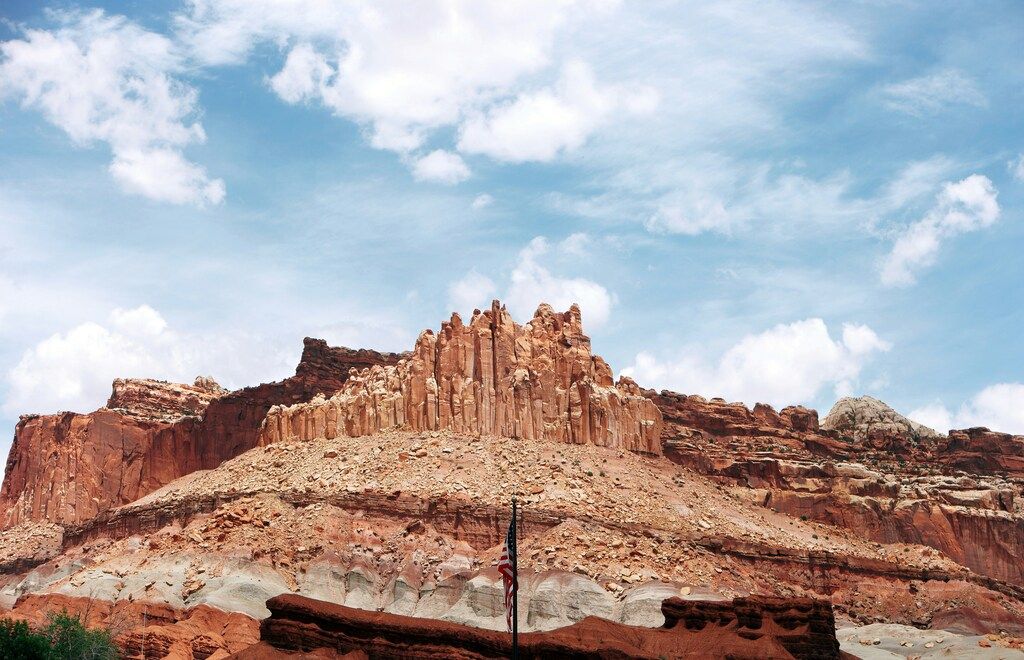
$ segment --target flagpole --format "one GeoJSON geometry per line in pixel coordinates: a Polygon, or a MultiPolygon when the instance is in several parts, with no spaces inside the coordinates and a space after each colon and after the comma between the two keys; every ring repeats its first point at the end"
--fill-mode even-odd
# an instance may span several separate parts
{"type": "Polygon", "coordinates": [[[513,579],[512,629],[512,654],[513,660],[518,660],[519,656],[518,651],[518,549],[518,543],[516,539],[517,515],[517,500],[513,495],[512,502],[512,530],[513,546],[510,559],[512,563],[513,579]]]}

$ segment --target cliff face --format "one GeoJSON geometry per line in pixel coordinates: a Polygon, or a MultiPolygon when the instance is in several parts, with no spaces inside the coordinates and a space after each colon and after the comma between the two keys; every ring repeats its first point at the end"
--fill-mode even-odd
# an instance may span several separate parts
{"type": "Polygon", "coordinates": [[[661,414],[632,381],[624,378],[614,385],[610,368],[600,357],[592,355],[589,337],[583,334],[580,310],[575,304],[567,313],[555,313],[549,305],[541,305],[531,321],[520,327],[496,300],[490,310],[475,312],[468,326],[455,313],[436,335],[428,330],[421,333],[411,357],[393,366],[376,366],[354,373],[335,395],[303,405],[274,407],[267,416],[259,443],[368,435],[391,427],[417,431],[447,429],[455,432],[606,446],[660,455],[661,414]]]}
{"type": "Polygon", "coordinates": [[[774,511],[846,528],[879,543],[906,543],[930,546],[980,574],[1024,586],[1024,507],[1018,494],[1024,470],[1024,437],[993,432],[982,428],[950,431],[948,438],[907,419],[882,402],[868,397],[839,400],[819,428],[815,411],[790,407],[778,413],[762,403],[750,410],[742,404],[666,392],[647,392],[665,416],[663,440],[666,457],[725,483],[750,490],[750,496],[774,511]]]}
{"type": "Polygon", "coordinates": [[[199,378],[193,386],[146,380],[116,380],[107,406],[87,415],[69,412],[42,416],[24,416],[17,426],[0,494],[0,526],[6,528],[24,521],[44,520],[59,523],[81,523],[110,508],[130,502],[173,480],[196,470],[212,468],[256,445],[260,425],[270,406],[307,401],[320,392],[332,392],[344,382],[352,368],[372,364],[395,364],[403,355],[329,347],[322,340],[306,339],[302,358],[293,378],[227,393],[209,379],[199,378]]]}

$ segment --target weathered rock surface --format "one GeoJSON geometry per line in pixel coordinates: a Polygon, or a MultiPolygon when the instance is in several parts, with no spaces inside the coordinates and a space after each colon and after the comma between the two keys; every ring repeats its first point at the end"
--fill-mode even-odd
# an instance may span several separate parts
{"type": "Polygon", "coordinates": [[[164,604],[123,600],[113,602],[109,600],[47,594],[43,595],[28,595],[21,599],[7,616],[27,621],[31,626],[45,625],[49,614],[66,612],[79,617],[88,627],[100,627],[111,631],[117,644],[127,658],[179,660],[194,660],[198,658],[217,660],[250,647],[258,640],[258,621],[243,614],[225,611],[204,605],[184,610],[175,609],[164,604]]]}
{"type": "Polygon", "coordinates": [[[369,435],[385,429],[437,430],[610,447],[660,455],[661,414],[632,381],[624,378],[615,386],[610,368],[600,357],[592,355],[589,338],[583,332],[580,309],[575,305],[566,313],[555,313],[549,305],[540,306],[531,321],[520,327],[496,300],[488,311],[476,311],[467,326],[455,313],[436,336],[430,329],[421,333],[411,357],[393,366],[376,366],[353,373],[338,392],[326,399],[316,398],[308,404],[274,407],[266,417],[260,443],[369,435]]]}
{"type": "Polygon", "coordinates": [[[939,443],[932,455],[934,460],[942,465],[962,471],[987,473],[991,472],[1002,473],[1024,479],[1024,435],[1013,435],[997,432],[981,427],[962,430],[951,430],[945,442],[939,443]]]}
{"type": "Polygon", "coordinates": [[[932,440],[940,438],[941,434],[930,428],[906,418],[881,401],[869,396],[843,397],[836,402],[821,424],[822,429],[834,430],[843,435],[851,437],[859,443],[869,442],[883,446],[896,440],[907,445],[918,445],[923,440],[932,440]]]}
{"type": "MultiPolygon", "coordinates": [[[[518,494],[523,513],[520,544],[522,631],[568,627],[596,614],[614,624],[659,626],[665,598],[726,601],[752,594],[829,599],[839,615],[860,625],[878,621],[980,633],[1024,633],[1024,438],[977,428],[929,435],[878,401],[819,423],[816,411],[798,406],[776,409],[641,389],[626,378],[614,384],[609,366],[592,353],[576,307],[560,314],[543,305],[531,321],[519,327],[497,303],[465,323],[456,315],[436,333],[424,332],[411,353],[387,354],[334,348],[308,338],[295,377],[229,393],[204,378],[189,386],[140,380],[117,381],[108,406],[93,413],[24,417],[19,425],[0,498],[0,571],[0,606],[22,612],[74,598],[104,603],[123,613],[167,607],[166,629],[149,637],[120,637],[132,655],[144,639],[165,654],[222,657],[233,649],[213,619],[210,639],[179,623],[202,606],[255,620],[267,616],[266,599],[295,592],[332,603],[494,629],[504,627],[497,560],[511,494],[518,494]]],[[[732,644],[735,624],[706,625],[700,634],[705,644],[732,644]]],[[[724,605],[716,620],[747,617],[724,605]]],[[[132,631],[146,626],[124,614],[132,631]]]]}
{"type": "Polygon", "coordinates": [[[24,415],[17,426],[0,494],[0,529],[26,521],[49,521],[59,523],[81,523],[110,508],[130,502],[181,476],[197,470],[212,468],[256,445],[261,422],[272,405],[305,402],[317,394],[333,392],[348,376],[351,369],[369,364],[395,364],[403,355],[328,347],[322,340],[306,339],[302,358],[294,376],[283,381],[225,393],[210,380],[201,378],[192,386],[141,380],[116,380],[108,407],[86,414],[67,412],[44,416],[24,415]]]}
{"type": "MultiPolygon", "coordinates": [[[[738,658],[840,658],[830,603],[824,600],[754,597],[722,602],[668,599],[661,605],[665,623],[661,628],[632,627],[593,617],[544,634],[524,633],[519,637],[520,652],[524,658],[738,658]]],[[[281,595],[267,602],[272,615],[261,623],[261,641],[284,652],[311,650],[323,648],[342,653],[361,651],[374,658],[446,658],[475,659],[509,657],[512,645],[508,633],[487,631],[456,624],[385,613],[364,611],[293,595],[281,595]]]]}
{"type": "Polygon", "coordinates": [[[207,377],[197,377],[192,385],[172,383],[148,379],[114,379],[112,393],[105,407],[111,410],[142,419],[158,421],[176,421],[184,417],[200,417],[212,401],[228,393],[212,379],[207,377]]]}
{"type": "Polygon", "coordinates": [[[866,626],[854,627],[840,627],[836,632],[842,650],[852,656],[866,660],[894,660],[904,658],[913,658],[921,660],[933,660],[941,658],[969,658],[973,660],[1024,660],[1024,638],[996,633],[985,635],[957,634],[948,630],[925,630],[897,624],[875,623],[866,626]]]}
{"type": "Polygon", "coordinates": [[[849,529],[881,543],[909,543],[929,546],[981,574],[1024,586],[1024,508],[1021,495],[1024,475],[1024,438],[978,429],[951,431],[948,437],[932,434],[899,415],[885,404],[866,397],[841,401],[818,430],[808,413],[799,413],[804,422],[798,425],[786,408],[779,414],[761,403],[751,410],[743,405],[666,392],[648,393],[663,412],[665,456],[725,483],[747,490],[747,496],[779,512],[849,529]]]}

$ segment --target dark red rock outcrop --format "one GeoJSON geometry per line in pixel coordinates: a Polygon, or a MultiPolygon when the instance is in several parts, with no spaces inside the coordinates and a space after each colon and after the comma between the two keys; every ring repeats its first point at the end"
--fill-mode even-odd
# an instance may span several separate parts
{"type": "MultiPolygon", "coordinates": [[[[830,602],[804,598],[788,599],[756,596],[721,602],[668,599],[661,605],[666,622],[661,629],[628,626],[590,616],[573,625],[543,633],[521,633],[519,655],[524,658],[608,659],[621,658],[841,658],[830,602]]],[[[340,653],[362,651],[372,658],[434,659],[443,657],[467,660],[510,657],[511,635],[440,621],[355,609],[294,595],[280,595],[266,602],[272,615],[261,623],[261,641],[283,652],[309,652],[320,648],[340,653]]]]}
{"type": "Polygon", "coordinates": [[[302,403],[321,393],[332,393],[347,379],[351,370],[369,364],[396,364],[404,355],[328,347],[324,341],[307,338],[296,375],[281,381],[226,393],[202,378],[193,386],[139,380],[115,381],[109,407],[87,414],[67,412],[44,416],[24,415],[17,426],[0,494],[0,527],[9,527],[23,521],[44,520],[60,523],[81,523],[110,508],[126,504],[179,477],[196,470],[209,469],[255,446],[265,414],[273,405],[302,403]],[[203,408],[200,394],[211,397],[203,408]]]}
{"type": "Polygon", "coordinates": [[[819,428],[817,411],[800,406],[789,406],[777,412],[767,404],[759,403],[751,410],[741,403],[729,403],[720,398],[706,399],[698,395],[686,395],[664,390],[659,393],[643,389],[644,394],[652,400],[663,415],[662,445],[666,456],[685,464],[694,463],[717,454],[735,455],[730,449],[742,448],[742,454],[795,451],[827,456],[842,455],[848,451],[848,447],[835,432],[823,431],[819,428]]]}
{"type": "Polygon", "coordinates": [[[366,436],[385,429],[431,430],[446,429],[456,432],[611,447],[658,455],[661,451],[661,414],[629,378],[614,384],[610,367],[598,356],[592,355],[590,339],[584,334],[579,306],[573,305],[568,312],[557,313],[548,305],[541,305],[530,321],[520,327],[497,300],[488,311],[476,310],[468,325],[455,313],[436,336],[430,329],[421,333],[411,356],[394,366],[376,366],[354,373],[335,395],[302,405],[276,407],[267,415],[260,443],[265,444],[286,440],[366,436]]]}
{"type": "Polygon", "coordinates": [[[1024,435],[1013,435],[997,432],[981,427],[962,430],[951,430],[945,442],[938,445],[934,453],[934,460],[942,465],[961,470],[976,472],[1003,472],[1020,477],[1024,477],[1024,435]]]}

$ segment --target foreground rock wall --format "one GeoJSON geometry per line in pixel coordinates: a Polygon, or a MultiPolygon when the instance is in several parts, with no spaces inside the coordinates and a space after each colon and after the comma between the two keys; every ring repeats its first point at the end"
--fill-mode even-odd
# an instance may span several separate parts
{"type": "MultiPolygon", "coordinates": [[[[721,602],[668,599],[661,605],[666,624],[661,629],[627,626],[590,616],[576,624],[545,633],[526,633],[519,635],[520,655],[525,658],[800,658],[840,658],[839,643],[835,636],[833,613],[829,601],[795,598],[750,597],[721,602]]],[[[361,651],[373,658],[446,658],[475,659],[510,657],[511,639],[507,633],[483,630],[445,622],[355,609],[294,595],[278,595],[267,602],[272,615],[261,623],[261,641],[282,652],[328,649],[341,653],[361,651]]],[[[276,657],[264,648],[262,657],[276,657]]]]}
{"type": "Polygon", "coordinates": [[[476,311],[467,326],[456,313],[437,335],[428,330],[421,333],[411,357],[393,366],[376,366],[354,373],[334,396],[295,406],[274,407],[267,416],[260,441],[261,445],[280,441],[363,436],[394,427],[418,431],[448,429],[457,432],[611,447],[660,455],[661,414],[632,381],[624,378],[614,385],[610,367],[599,357],[591,354],[590,339],[583,333],[580,309],[575,305],[566,313],[555,313],[549,305],[542,305],[528,324],[518,325],[496,300],[488,311],[476,311]]]}
{"type": "Polygon", "coordinates": [[[306,402],[319,393],[331,393],[343,384],[351,369],[372,364],[396,364],[404,355],[329,347],[322,340],[306,339],[296,376],[277,382],[225,393],[213,382],[201,378],[192,386],[142,380],[116,380],[108,407],[86,414],[67,412],[44,416],[24,415],[17,425],[0,494],[0,529],[26,521],[48,521],[64,524],[80,524],[109,509],[130,502],[183,475],[202,469],[210,469],[256,445],[262,420],[273,405],[306,402]]]}

